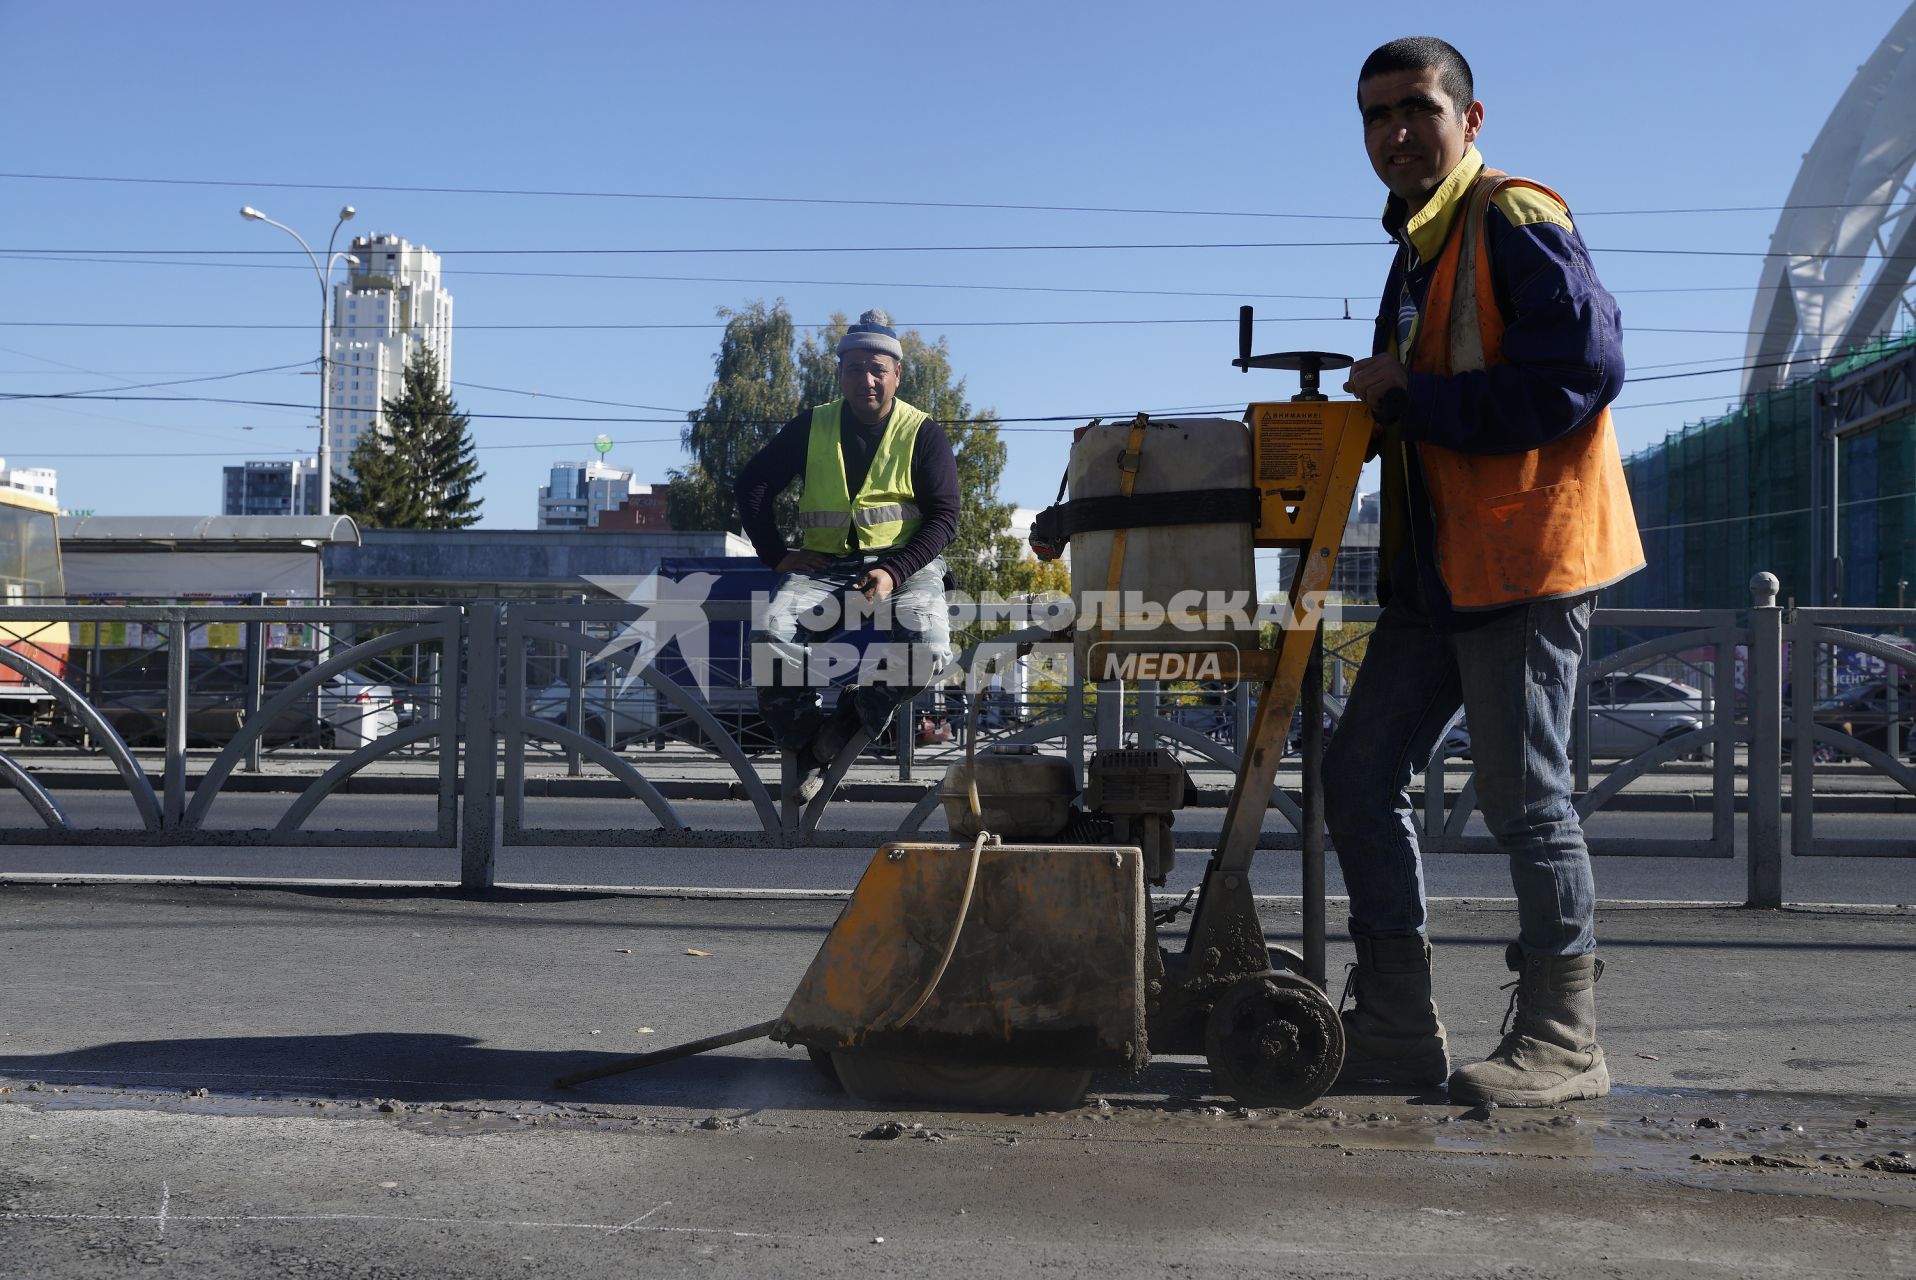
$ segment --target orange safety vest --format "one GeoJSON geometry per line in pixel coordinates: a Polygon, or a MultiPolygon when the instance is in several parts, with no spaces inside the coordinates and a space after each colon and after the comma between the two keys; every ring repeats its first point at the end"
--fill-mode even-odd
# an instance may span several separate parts
{"type": "MultiPolygon", "coordinates": [[[[1437,569],[1457,610],[1489,609],[1529,601],[1583,594],[1622,579],[1646,564],[1608,407],[1576,430],[1534,451],[1499,455],[1469,454],[1422,441],[1417,445],[1435,525],[1437,569]]],[[[1549,187],[1486,168],[1470,191],[1460,226],[1453,229],[1433,271],[1409,363],[1412,371],[1445,376],[1503,364],[1504,322],[1495,301],[1483,218],[1495,193],[1502,186],[1521,183],[1564,203],[1549,187]],[[1457,287],[1466,278],[1475,288],[1457,287]]]]}

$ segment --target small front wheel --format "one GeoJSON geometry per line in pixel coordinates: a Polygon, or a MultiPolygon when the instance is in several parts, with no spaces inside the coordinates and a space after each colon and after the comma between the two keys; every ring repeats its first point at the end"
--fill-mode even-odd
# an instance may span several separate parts
{"type": "Polygon", "coordinates": [[[1332,1087],[1342,1066],[1345,1046],[1342,1022],[1330,1001],[1316,986],[1298,975],[1272,971],[1239,979],[1224,991],[1208,1017],[1205,1034],[1206,1056],[1215,1077],[1226,1092],[1243,1104],[1290,1109],[1307,1106],[1332,1087]]]}

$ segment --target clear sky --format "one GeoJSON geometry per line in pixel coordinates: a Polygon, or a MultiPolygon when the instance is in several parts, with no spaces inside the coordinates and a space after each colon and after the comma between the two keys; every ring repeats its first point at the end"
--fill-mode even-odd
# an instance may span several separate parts
{"type": "MultiPolygon", "coordinates": [[[[1236,414],[1246,400],[1288,397],[1289,376],[1231,370],[1238,303],[1259,309],[1258,349],[1364,350],[1389,252],[1374,221],[1384,196],[1362,153],[1353,79],[1364,54],[1387,38],[1435,29],[1471,58],[1488,115],[1480,145],[1493,165],[1549,183],[1566,196],[1623,311],[1633,377],[1727,368],[1742,363],[1759,257],[1623,253],[1626,248],[1763,252],[1803,151],[1907,1],[1561,4],[1488,0],[1434,17],[1430,5],[975,3],[934,5],[466,3],[0,3],[0,117],[8,121],[0,187],[0,393],[80,391],[315,404],[318,288],[291,239],[237,215],[249,203],[322,243],[342,202],[360,210],[345,234],[390,232],[441,253],[455,306],[453,377],[482,452],[486,526],[530,527],[549,465],[588,457],[600,431],[618,441],[609,458],[656,482],[682,460],[677,430],[710,386],[722,308],[782,296],[801,325],[877,305],[949,348],[974,405],[1016,420],[1200,407],[1236,414]],[[125,386],[272,367],[280,371],[141,391],[125,386]],[[1628,212],[1770,205],[1741,213],[1628,212]],[[565,194],[490,194],[396,188],[472,188],[565,194]],[[539,421],[486,415],[553,415],[618,421],[539,421]]],[[[63,503],[103,514],[216,514],[223,464],[313,451],[315,409],[179,400],[88,402],[0,399],[0,452],[10,465],[57,466],[63,503]]],[[[1617,413],[1626,454],[1735,397],[1735,373],[1632,383],[1617,413]]],[[[1003,497],[1041,507],[1057,490],[1070,424],[1010,422],[1003,497]]]]}

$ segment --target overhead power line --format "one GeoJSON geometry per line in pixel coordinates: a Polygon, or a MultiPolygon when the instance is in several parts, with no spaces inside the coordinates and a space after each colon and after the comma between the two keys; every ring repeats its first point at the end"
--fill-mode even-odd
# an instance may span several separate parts
{"type": "MultiPolygon", "coordinates": [[[[1342,214],[1268,210],[1229,210],[1152,207],[814,197],[787,195],[620,191],[353,183],[337,183],[0,172],[0,179],[76,183],[332,191],[648,201],[1035,212],[1377,222],[1376,213],[1342,214]]],[[[1686,215],[1892,207],[1895,201],[1863,201],[1859,202],[1580,210],[1577,217],[1686,215]]]]}
{"type": "MultiPolygon", "coordinates": [[[[978,328],[1045,328],[1237,325],[1236,317],[1191,317],[934,321],[913,321],[910,327],[936,330],[978,328]]],[[[219,322],[0,321],[0,328],[260,332],[309,330],[309,325],[219,322]]],[[[725,324],[712,322],[603,322],[587,323],[459,324],[460,332],[723,332],[725,324]]],[[[1672,326],[1631,325],[1626,332],[1691,335],[1750,336],[1764,331],[1672,326]]],[[[1374,325],[1373,317],[1362,315],[1322,315],[1314,316],[1257,317],[1257,324],[1340,323],[1374,325]]],[[[794,325],[798,330],[825,331],[831,327],[830,322],[794,325]]]]}
{"type": "MultiPolygon", "coordinates": [[[[1355,247],[1380,248],[1391,243],[1380,236],[1372,239],[1337,241],[1207,242],[1004,243],[1000,244],[804,246],[620,247],[493,249],[441,248],[433,252],[445,256],[638,256],[720,254],[784,254],[1085,251],[1180,250],[1355,247]]],[[[190,255],[212,257],[278,257],[300,252],[295,250],[169,249],[131,249],[3,246],[0,254],[190,255]]]]}
{"type": "MultiPolygon", "coordinates": [[[[1346,301],[1352,298],[1369,299],[1375,295],[1374,283],[1342,293],[1301,294],[1234,291],[1212,291],[946,282],[827,280],[798,278],[734,277],[645,273],[508,271],[446,266],[445,275],[459,277],[701,283],[879,289],[905,289],[1166,297],[1219,298],[1254,301],[1280,300],[1346,301]]],[[[0,253],[0,260],[158,266],[171,268],[306,271],[309,266],[296,262],[202,262],[187,260],[79,256],[21,251],[0,253]]],[[[1755,293],[1793,288],[1789,283],[1769,285],[1672,286],[1608,290],[1615,296],[1728,292],[1755,293]]]]}
{"type": "MultiPolygon", "coordinates": [[[[684,411],[665,410],[675,416],[665,418],[595,415],[519,414],[461,410],[472,420],[609,424],[679,424],[685,421],[684,411]]],[[[311,404],[217,397],[128,395],[117,393],[70,393],[61,398],[69,400],[184,403],[191,402],[264,408],[311,409],[311,404]]],[[[1096,413],[1079,413],[1032,416],[994,416],[964,420],[964,424],[1082,423],[1095,418],[1127,417],[1134,408],[1096,413]]],[[[1626,378],[1625,383],[1651,382],[1777,367],[1797,362],[1782,360],[1737,366],[1626,378]]],[[[752,426],[777,425],[768,419],[707,419],[717,425],[752,426]]],[[[5,399],[24,401],[51,398],[31,393],[5,393],[5,399]]],[[[1038,430],[1043,428],[1006,426],[1005,430],[1038,430]]]]}

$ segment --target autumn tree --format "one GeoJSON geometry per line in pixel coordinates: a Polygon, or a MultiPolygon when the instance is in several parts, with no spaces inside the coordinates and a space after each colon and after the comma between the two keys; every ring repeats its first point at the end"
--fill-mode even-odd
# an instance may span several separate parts
{"type": "MultiPolygon", "coordinates": [[[[686,468],[671,470],[665,499],[672,528],[742,531],[734,496],[735,481],[745,465],[801,407],[798,371],[793,358],[794,323],[781,298],[769,308],[760,300],[741,310],[720,309],[726,323],[717,358],[715,378],[703,407],[690,415],[681,440],[692,461],[686,468]]],[[[776,509],[782,529],[796,525],[796,490],[778,496],[776,509]]]]}

